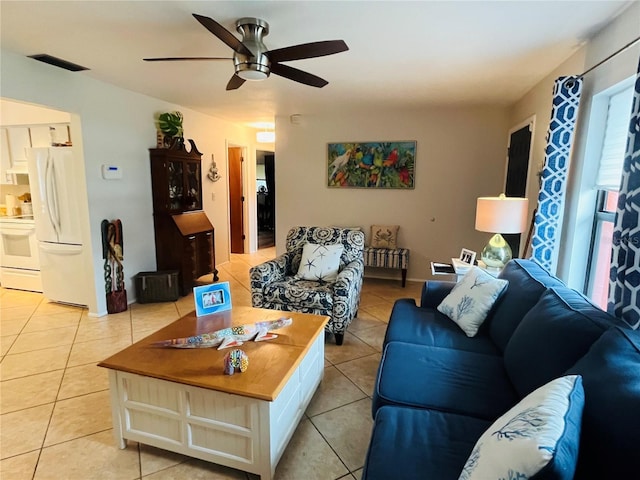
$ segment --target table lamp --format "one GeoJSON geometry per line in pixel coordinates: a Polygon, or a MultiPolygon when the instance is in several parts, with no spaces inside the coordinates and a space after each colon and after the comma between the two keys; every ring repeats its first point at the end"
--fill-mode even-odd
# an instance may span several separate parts
{"type": "Polygon", "coordinates": [[[477,199],[475,227],[476,230],[495,234],[484,248],[481,254],[481,259],[488,268],[502,269],[512,257],[512,250],[501,234],[512,233],[522,233],[527,229],[528,206],[528,199],[524,198],[506,197],[503,193],[499,197],[481,197],[477,199]]]}

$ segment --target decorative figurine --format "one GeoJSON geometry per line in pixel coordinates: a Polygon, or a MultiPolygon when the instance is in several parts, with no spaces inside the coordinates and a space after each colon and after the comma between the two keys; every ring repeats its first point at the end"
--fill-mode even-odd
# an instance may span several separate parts
{"type": "Polygon", "coordinates": [[[155,342],[153,346],[180,348],[205,348],[218,347],[218,350],[231,347],[240,346],[243,342],[252,340],[256,342],[274,339],[279,335],[269,333],[270,331],[288,326],[292,324],[292,318],[281,318],[276,320],[258,322],[253,324],[247,324],[234,327],[230,327],[209,333],[204,333],[199,335],[183,338],[179,338],[155,342]]]}
{"type": "Polygon", "coordinates": [[[243,350],[239,349],[234,349],[226,354],[224,358],[224,375],[233,375],[238,368],[242,374],[248,369],[249,358],[243,350]]]}

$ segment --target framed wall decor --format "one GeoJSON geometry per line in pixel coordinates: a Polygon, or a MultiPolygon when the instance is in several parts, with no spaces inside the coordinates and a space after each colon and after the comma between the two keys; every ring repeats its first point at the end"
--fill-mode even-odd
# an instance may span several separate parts
{"type": "Polygon", "coordinates": [[[193,287],[194,296],[194,300],[196,308],[196,314],[198,317],[231,309],[231,298],[229,286],[229,282],[221,282],[208,285],[193,287]]]}
{"type": "Polygon", "coordinates": [[[392,142],[358,142],[328,143],[327,172],[327,183],[329,187],[348,188],[414,189],[414,181],[416,146],[417,141],[396,141],[392,142]]]}

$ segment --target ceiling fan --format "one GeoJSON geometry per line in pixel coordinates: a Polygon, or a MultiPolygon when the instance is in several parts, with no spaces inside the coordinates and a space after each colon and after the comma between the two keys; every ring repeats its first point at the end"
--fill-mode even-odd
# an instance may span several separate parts
{"type": "MultiPolygon", "coordinates": [[[[347,44],[342,40],[321,41],[308,43],[272,50],[268,50],[263,41],[263,37],[269,34],[269,26],[266,21],[256,18],[242,18],[236,21],[236,29],[242,36],[242,41],[238,40],[235,36],[220,24],[208,17],[196,14],[192,15],[207,29],[226,44],[234,51],[233,58],[235,72],[226,86],[226,90],[234,90],[243,85],[246,80],[264,80],[272,73],[300,83],[320,88],[328,84],[326,80],[304,71],[279,63],[282,62],[324,56],[338,53],[349,50],[347,44]]],[[[164,57],[162,58],[145,58],[144,61],[162,61],[228,60],[232,58],[216,57],[164,57]]]]}

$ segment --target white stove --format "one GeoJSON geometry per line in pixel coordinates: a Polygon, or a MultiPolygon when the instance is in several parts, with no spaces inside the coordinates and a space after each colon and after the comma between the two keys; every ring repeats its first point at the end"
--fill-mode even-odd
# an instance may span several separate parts
{"type": "Polygon", "coordinates": [[[42,292],[42,285],[38,247],[36,236],[35,223],[33,216],[17,216],[9,217],[0,217],[0,283],[2,287],[42,292]]]}

